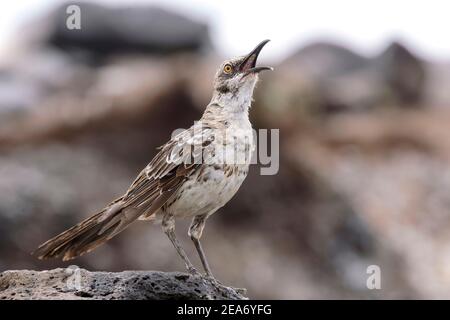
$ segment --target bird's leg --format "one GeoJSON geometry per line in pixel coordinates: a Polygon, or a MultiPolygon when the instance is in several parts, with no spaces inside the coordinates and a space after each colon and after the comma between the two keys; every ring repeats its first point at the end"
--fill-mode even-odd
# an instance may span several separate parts
{"type": "Polygon", "coordinates": [[[199,215],[194,217],[194,218],[189,229],[188,234],[194,243],[195,246],[198,253],[207,277],[214,279],[214,278],[208,263],[204,252],[200,242],[201,235],[206,221],[207,215],[199,215]]]}
{"type": "Polygon", "coordinates": [[[168,237],[177,251],[180,257],[182,258],[189,273],[193,275],[198,275],[199,273],[190,261],[184,250],[178,241],[175,234],[175,219],[173,215],[169,214],[165,214],[162,221],[162,227],[164,232],[168,237]]]}

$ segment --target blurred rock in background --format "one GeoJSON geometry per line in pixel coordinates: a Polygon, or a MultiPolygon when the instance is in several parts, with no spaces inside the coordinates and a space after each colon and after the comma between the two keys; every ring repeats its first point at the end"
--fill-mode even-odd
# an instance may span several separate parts
{"type": "Polygon", "coordinates": [[[363,112],[382,107],[391,107],[418,108],[425,93],[425,63],[415,56],[401,44],[394,42],[383,52],[379,56],[372,58],[363,57],[339,45],[327,43],[316,43],[305,47],[281,63],[277,69],[278,87],[274,90],[289,100],[280,100],[284,97],[279,97],[282,109],[294,108],[297,112],[301,112],[300,117],[311,116],[324,116],[330,114],[344,112],[363,112]]]}
{"type": "MultiPolygon", "coordinates": [[[[248,288],[250,298],[450,298],[450,238],[450,161],[450,97],[445,89],[450,82],[450,68],[422,60],[400,43],[392,43],[376,57],[364,57],[339,45],[319,42],[307,46],[275,66],[276,72],[265,74],[257,90],[251,117],[255,128],[280,128],[280,170],[276,176],[260,176],[259,165],[254,165],[247,180],[235,198],[210,219],[204,234],[204,246],[217,277],[227,284],[248,288]],[[366,285],[369,265],[379,265],[382,273],[382,290],[369,290],[366,285]]],[[[115,271],[126,270],[183,270],[183,265],[159,226],[140,221],[96,251],[71,262],[39,261],[28,255],[40,243],[86,217],[123,192],[175,129],[188,127],[200,116],[210,97],[212,76],[221,59],[211,46],[206,25],[179,14],[152,7],[124,9],[81,3],[86,26],[82,33],[65,30],[65,5],[25,30],[22,46],[13,59],[0,66],[0,269],[43,269],[76,264],[88,269],[115,271]],[[114,23],[120,20],[120,30],[114,23]]],[[[177,231],[191,257],[197,256],[186,234],[189,221],[179,224],[177,231]]]]}
{"type": "Polygon", "coordinates": [[[158,54],[166,54],[187,51],[201,51],[211,46],[206,24],[193,21],[185,16],[156,7],[146,7],[110,8],[95,4],[87,3],[72,3],[82,7],[83,17],[83,28],[74,32],[66,27],[67,15],[66,11],[67,5],[62,6],[49,16],[50,20],[48,34],[44,35],[44,42],[70,52],[85,51],[87,55],[95,54],[99,56],[134,52],[158,54]]]}

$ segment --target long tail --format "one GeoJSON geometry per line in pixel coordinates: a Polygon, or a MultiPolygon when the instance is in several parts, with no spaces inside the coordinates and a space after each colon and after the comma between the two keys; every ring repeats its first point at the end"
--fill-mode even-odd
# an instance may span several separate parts
{"type": "Polygon", "coordinates": [[[85,253],[89,252],[110,239],[125,229],[128,225],[134,221],[142,214],[141,210],[124,206],[122,202],[122,198],[119,198],[106,207],[106,208],[69,229],[40,245],[33,254],[40,259],[57,258],[62,258],[64,261],[72,259],[85,253]]]}

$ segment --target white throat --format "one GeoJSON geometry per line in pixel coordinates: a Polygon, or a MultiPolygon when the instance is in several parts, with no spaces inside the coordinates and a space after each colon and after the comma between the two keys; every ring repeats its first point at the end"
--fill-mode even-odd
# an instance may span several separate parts
{"type": "Polygon", "coordinates": [[[252,102],[254,89],[257,81],[257,77],[255,77],[253,81],[247,81],[239,85],[235,90],[231,90],[227,92],[223,92],[215,91],[212,98],[211,103],[215,103],[221,106],[224,113],[228,114],[231,117],[239,117],[244,116],[248,117],[248,112],[252,102]]]}

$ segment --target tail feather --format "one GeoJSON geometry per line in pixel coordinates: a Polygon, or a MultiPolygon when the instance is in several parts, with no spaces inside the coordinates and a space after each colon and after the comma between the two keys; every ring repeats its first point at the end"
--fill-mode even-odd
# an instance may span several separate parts
{"type": "Polygon", "coordinates": [[[69,260],[88,252],[114,237],[142,215],[150,217],[160,209],[180,187],[182,182],[185,181],[185,175],[179,174],[177,169],[177,174],[168,176],[157,180],[148,180],[145,170],[132,185],[126,194],[109,204],[106,208],[53,238],[42,244],[38,248],[33,254],[41,259],[56,258],[61,258],[64,260],[69,260]]]}
{"type": "Polygon", "coordinates": [[[69,229],[51,239],[39,246],[33,254],[40,259],[57,258],[62,258],[64,261],[72,259],[90,251],[107,241],[125,229],[131,223],[137,219],[143,212],[134,208],[127,208],[122,205],[122,199],[120,198],[104,209],[96,214],[86,219],[69,229]]]}

